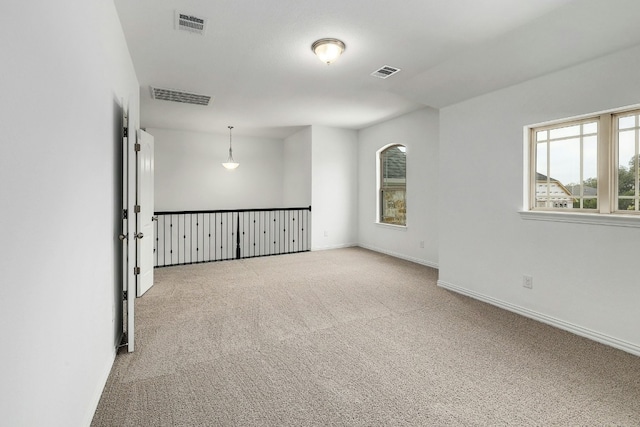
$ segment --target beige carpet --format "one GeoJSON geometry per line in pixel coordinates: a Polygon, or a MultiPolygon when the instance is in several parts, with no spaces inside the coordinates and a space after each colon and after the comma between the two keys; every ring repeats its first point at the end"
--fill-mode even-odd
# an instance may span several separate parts
{"type": "Polygon", "coordinates": [[[640,358],[436,287],[437,270],[356,248],[156,269],[156,284],[136,305],[136,353],[118,355],[93,421],[92,426],[450,426],[503,426],[640,426],[640,358]]]}

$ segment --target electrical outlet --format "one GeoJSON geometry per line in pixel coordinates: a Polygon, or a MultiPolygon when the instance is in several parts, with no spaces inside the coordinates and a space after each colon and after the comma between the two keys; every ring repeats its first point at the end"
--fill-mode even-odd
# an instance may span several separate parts
{"type": "Polygon", "coordinates": [[[420,248],[424,249],[425,245],[425,242],[424,241],[420,241],[419,244],[420,248]]]}
{"type": "Polygon", "coordinates": [[[328,237],[329,235],[329,234],[328,230],[324,230],[324,237],[328,237]]]}
{"type": "Polygon", "coordinates": [[[523,278],[523,287],[530,289],[532,289],[533,285],[533,278],[532,276],[524,275],[523,278]]]}

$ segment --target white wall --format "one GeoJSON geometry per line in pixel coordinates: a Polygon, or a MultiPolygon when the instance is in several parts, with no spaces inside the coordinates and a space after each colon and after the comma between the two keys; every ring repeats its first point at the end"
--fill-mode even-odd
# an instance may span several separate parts
{"type": "Polygon", "coordinates": [[[414,261],[426,265],[438,267],[438,144],[439,140],[438,129],[439,111],[429,108],[425,108],[359,131],[359,210],[358,221],[360,246],[414,261]],[[377,151],[392,142],[407,146],[407,228],[376,224],[378,210],[376,169],[378,160],[377,151]],[[424,242],[424,248],[420,247],[420,242],[424,242]]]}
{"type": "Polygon", "coordinates": [[[303,207],[311,205],[311,146],[312,140],[311,127],[309,126],[289,137],[284,140],[283,202],[285,207],[303,207]]]}
{"type": "Polygon", "coordinates": [[[357,152],[358,148],[356,131],[314,125],[311,130],[312,134],[311,160],[312,164],[311,178],[312,194],[312,250],[317,250],[353,246],[357,244],[357,207],[358,189],[357,152]]]}
{"type": "Polygon", "coordinates": [[[640,64],[640,48],[633,48],[446,108],[440,111],[440,234],[439,257],[441,285],[456,287],[460,291],[621,348],[640,354],[640,277],[638,271],[640,228],[635,228],[523,220],[517,212],[522,209],[523,175],[523,126],[549,120],[559,119],[638,103],[640,99],[640,80],[637,75],[640,64]],[[533,276],[533,290],[522,288],[524,274],[533,276]]]}
{"type": "Polygon", "coordinates": [[[112,0],[63,0],[59,1],[5,2],[0,19],[0,53],[4,63],[0,85],[0,121],[2,154],[0,158],[0,226],[3,232],[0,254],[0,333],[4,340],[0,366],[0,411],[3,426],[81,426],[89,424],[114,359],[117,336],[116,309],[119,304],[118,235],[120,226],[117,216],[120,206],[120,145],[121,99],[128,99],[134,126],[138,119],[138,83],[112,0]],[[35,31],[25,31],[24,22],[28,15],[30,27],[35,31]]]}
{"type": "Polygon", "coordinates": [[[220,164],[227,160],[229,147],[229,133],[216,134],[150,128],[146,131],[155,137],[155,211],[182,210],[207,210],[230,209],[269,208],[283,207],[283,141],[278,139],[265,139],[233,135],[233,158],[241,165],[233,171],[227,170],[220,164]]]}

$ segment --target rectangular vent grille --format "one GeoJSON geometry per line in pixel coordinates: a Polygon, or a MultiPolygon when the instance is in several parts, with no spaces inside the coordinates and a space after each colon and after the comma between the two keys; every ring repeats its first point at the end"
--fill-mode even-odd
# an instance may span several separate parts
{"type": "Polygon", "coordinates": [[[191,93],[187,92],[168,89],[164,89],[151,86],[151,97],[154,99],[198,105],[207,106],[211,100],[211,96],[191,93]]]}
{"type": "Polygon", "coordinates": [[[204,35],[206,27],[206,19],[198,17],[184,13],[181,13],[176,11],[175,15],[176,23],[176,29],[183,30],[202,35],[204,35]]]}
{"type": "Polygon", "coordinates": [[[380,78],[385,79],[399,72],[400,70],[401,69],[397,68],[385,65],[379,69],[370,74],[372,76],[380,78]]]}

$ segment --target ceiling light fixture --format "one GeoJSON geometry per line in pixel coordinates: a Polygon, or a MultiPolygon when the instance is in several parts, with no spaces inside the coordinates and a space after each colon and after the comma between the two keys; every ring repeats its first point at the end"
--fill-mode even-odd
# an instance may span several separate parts
{"type": "Polygon", "coordinates": [[[337,59],[344,51],[346,47],[344,43],[340,40],[331,38],[324,38],[314,42],[311,47],[312,50],[320,59],[322,61],[329,65],[337,59]]]}
{"type": "Polygon", "coordinates": [[[233,128],[233,126],[228,126],[229,130],[229,156],[226,162],[222,163],[222,164],[225,168],[229,170],[233,170],[237,168],[239,165],[239,163],[235,162],[232,156],[232,138],[231,131],[233,128]]]}

